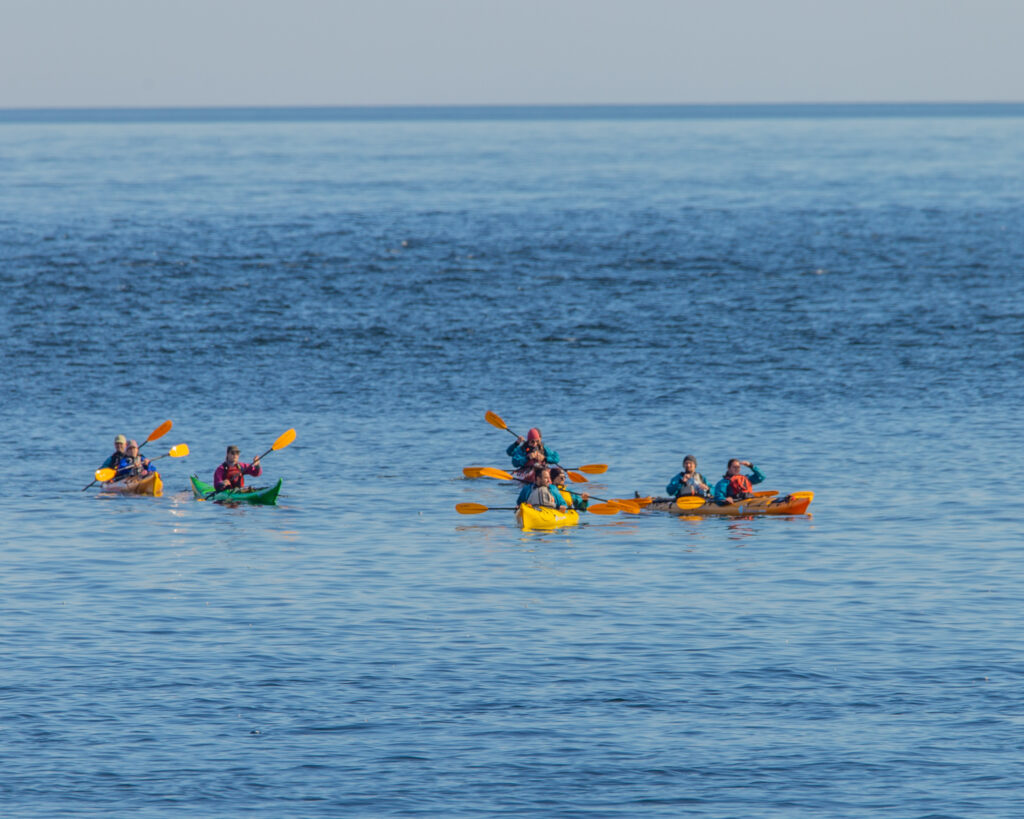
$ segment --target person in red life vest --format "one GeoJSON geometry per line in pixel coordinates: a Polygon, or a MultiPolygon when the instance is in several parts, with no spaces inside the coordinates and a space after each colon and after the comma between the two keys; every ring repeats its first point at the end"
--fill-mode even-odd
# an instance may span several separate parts
{"type": "Polygon", "coordinates": [[[753,496],[753,485],[765,481],[765,476],[760,469],[749,461],[741,461],[734,458],[728,462],[726,472],[722,479],[716,483],[713,494],[715,501],[727,505],[753,496]],[[742,467],[748,467],[752,473],[748,476],[742,474],[742,467]]]}
{"type": "Polygon", "coordinates": [[[263,473],[259,457],[256,457],[251,465],[239,461],[240,452],[239,447],[232,445],[227,447],[225,461],[216,470],[214,476],[214,488],[218,491],[230,488],[237,489],[244,489],[244,475],[258,477],[263,473]]]}

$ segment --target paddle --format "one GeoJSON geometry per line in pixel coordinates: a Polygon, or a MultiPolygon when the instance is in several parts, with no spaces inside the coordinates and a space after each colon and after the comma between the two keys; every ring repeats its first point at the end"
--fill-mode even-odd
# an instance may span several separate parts
{"type": "MultiPolygon", "coordinates": [[[[167,420],[162,424],[152,431],[145,441],[140,445],[139,450],[147,443],[158,439],[167,433],[171,429],[173,425],[171,420],[167,420]]],[[[95,473],[97,476],[90,484],[83,488],[82,492],[88,489],[98,481],[103,481],[110,480],[110,478],[102,479],[98,477],[100,473],[106,474],[107,471],[117,473],[109,468],[102,468],[95,473]]]]}
{"type": "Polygon", "coordinates": [[[485,419],[488,423],[497,428],[505,430],[517,438],[521,437],[516,433],[509,429],[505,421],[495,413],[491,411],[487,411],[485,414],[485,419]]]}
{"type": "MultiPolygon", "coordinates": [[[[183,443],[174,446],[166,453],[149,460],[150,464],[156,461],[167,457],[176,458],[185,457],[189,455],[189,449],[187,445],[183,443]]],[[[101,469],[96,472],[98,480],[104,482],[112,480],[124,470],[117,471],[110,469],[101,469]],[[100,477],[101,473],[111,477],[100,477]]]]}
{"type": "MultiPolygon", "coordinates": [[[[604,501],[605,505],[609,504],[632,514],[639,513],[643,505],[639,500],[629,499],[606,499],[591,495],[595,500],[604,501]]],[[[496,468],[482,467],[480,468],[470,468],[478,471],[478,477],[488,477],[501,480],[516,481],[527,483],[516,478],[508,472],[496,468]]],[[[611,514],[608,512],[600,512],[596,514],[611,514]]],[[[590,506],[587,511],[591,511],[595,506],[590,506]]],[[[598,508],[603,504],[596,504],[598,508]]]]}
{"type": "Polygon", "coordinates": [[[470,478],[478,478],[482,476],[480,471],[484,468],[478,467],[466,467],[462,470],[465,477],[470,478]]]}
{"type": "Polygon", "coordinates": [[[676,499],[676,503],[677,507],[682,510],[689,510],[698,508],[704,505],[708,499],[698,496],[682,496],[676,499]]]}
{"type": "MultiPolygon", "coordinates": [[[[294,428],[288,430],[279,437],[268,450],[255,458],[254,461],[258,459],[260,461],[270,453],[287,447],[295,440],[296,432],[294,428]]],[[[208,500],[222,490],[215,490],[207,494],[204,499],[208,500]]]]}
{"type": "Polygon", "coordinates": [[[604,474],[609,468],[607,464],[588,464],[576,468],[572,468],[588,474],[604,474]]]}
{"type": "MultiPolygon", "coordinates": [[[[489,511],[516,511],[519,507],[490,507],[477,503],[460,503],[455,506],[456,511],[460,514],[468,515],[479,514],[489,511]]],[[[604,515],[613,515],[623,511],[611,504],[597,504],[590,507],[587,511],[595,514],[604,515]]]]}

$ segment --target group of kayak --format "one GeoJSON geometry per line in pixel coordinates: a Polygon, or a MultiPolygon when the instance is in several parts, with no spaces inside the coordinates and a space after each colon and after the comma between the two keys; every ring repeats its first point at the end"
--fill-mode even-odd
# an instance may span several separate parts
{"type": "MultiPolygon", "coordinates": [[[[756,491],[753,486],[765,482],[764,472],[749,460],[729,459],[723,477],[713,484],[697,470],[697,458],[692,455],[685,455],[681,470],[667,484],[665,497],[641,497],[635,492],[633,498],[611,499],[594,506],[588,493],[576,493],[566,488],[566,481],[587,482],[586,477],[561,466],[558,453],[546,445],[538,428],[531,428],[525,437],[518,435],[505,452],[511,459],[512,473],[494,469],[469,467],[463,472],[470,477],[490,477],[516,481],[522,484],[514,507],[517,521],[522,528],[554,528],[578,523],[580,511],[601,514],[638,513],[644,509],[696,516],[715,515],[741,516],[752,515],[803,515],[813,499],[813,492],[800,492],[782,495],[774,491],[756,491]]],[[[476,514],[489,508],[478,504],[458,504],[456,510],[463,514],[476,514]]],[[[485,417],[492,425],[510,432],[502,419],[493,412],[488,412],[485,417]]]]}
{"type": "MultiPolygon", "coordinates": [[[[153,459],[144,458],[140,453],[142,446],[161,437],[171,429],[173,423],[169,420],[153,431],[142,445],[122,434],[115,435],[114,451],[96,471],[93,483],[100,482],[105,493],[158,496],[163,494],[163,482],[159,472],[154,467],[154,461],[166,457],[179,458],[189,455],[188,445],[180,444],[171,448],[168,452],[153,459]]],[[[288,446],[295,439],[295,430],[291,429],[278,438],[270,449],[248,463],[242,462],[240,448],[234,444],[227,447],[224,460],[214,470],[212,483],[206,483],[193,474],[190,481],[194,497],[199,500],[211,500],[217,502],[271,505],[275,503],[283,482],[280,478],[274,485],[265,487],[246,487],[245,476],[259,477],[263,474],[261,459],[271,452],[288,446]]]]}

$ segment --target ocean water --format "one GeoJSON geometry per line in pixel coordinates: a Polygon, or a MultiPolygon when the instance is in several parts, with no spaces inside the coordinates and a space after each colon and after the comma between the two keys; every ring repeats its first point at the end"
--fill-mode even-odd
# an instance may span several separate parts
{"type": "Polygon", "coordinates": [[[0,498],[0,801],[7,816],[399,816],[1016,817],[1024,813],[1024,665],[1021,495],[1016,476],[1024,400],[1024,115],[954,108],[933,111],[793,110],[787,116],[576,111],[570,116],[249,117],[64,117],[0,123],[0,423],[6,432],[5,491],[0,498]],[[506,466],[510,435],[483,421],[493,409],[518,433],[537,425],[566,464],[609,463],[589,488],[599,496],[659,493],[690,452],[713,480],[733,455],[759,464],[771,489],[815,491],[809,517],[689,520],[660,515],[589,517],[578,528],[524,534],[506,510],[461,517],[456,502],[510,506],[512,487],[462,476],[464,465],[506,466]],[[266,457],[266,478],[285,478],[278,506],[235,509],[191,500],[188,474],[209,478],[230,442],[252,458],[294,426],[296,443],[266,457]],[[174,429],[142,450],[153,458],[187,442],[189,458],[162,460],[163,498],[120,498],[83,490],[119,431],[141,440],[167,418],[174,429]]]}

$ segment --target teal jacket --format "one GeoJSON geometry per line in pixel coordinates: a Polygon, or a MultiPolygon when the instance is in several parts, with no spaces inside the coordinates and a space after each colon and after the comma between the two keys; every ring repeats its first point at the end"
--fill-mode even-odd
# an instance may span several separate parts
{"type": "MultiPolygon", "coordinates": [[[[552,484],[548,487],[555,501],[557,506],[564,506],[568,508],[583,509],[587,508],[588,502],[584,502],[581,497],[572,493],[567,490],[561,490],[552,484]]],[[[516,502],[519,505],[527,502],[530,495],[535,488],[535,484],[525,484],[522,488],[516,502]]]]}
{"type": "MultiPolygon", "coordinates": [[[[507,448],[506,454],[511,457],[513,468],[518,469],[525,466],[529,459],[526,453],[525,444],[521,445],[515,442],[507,448]]],[[[546,446],[544,448],[546,461],[550,464],[559,464],[559,456],[557,452],[546,446]]]]}
{"type": "MultiPolygon", "coordinates": [[[[666,491],[669,496],[677,497],[689,488],[689,483],[683,484],[684,474],[681,472],[674,476],[667,486],[666,491]]],[[[702,497],[708,497],[711,491],[712,484],[700,473],[695,473],[705,485],[710,489],[706,492],[695,487],[693,494],[702,497]]],[[[687,491],[686,494],[691,494],[687,491]]]]}
{"type": "MultiPolygon", "coordinates": [[[[723,476],[723,478],[717,482],[714,488],[713,496],[716,501],[723,501],[727,499],[730,480],[728,476],[723,476]]],[[[765,480],[765,476],[757,466],[752,464],[750,468],[752,473],[748,477],[752,485],[759,484],[765,480]]]]}

